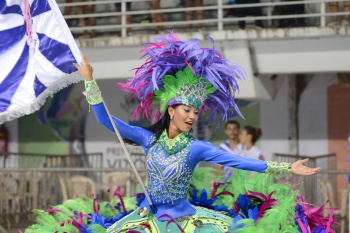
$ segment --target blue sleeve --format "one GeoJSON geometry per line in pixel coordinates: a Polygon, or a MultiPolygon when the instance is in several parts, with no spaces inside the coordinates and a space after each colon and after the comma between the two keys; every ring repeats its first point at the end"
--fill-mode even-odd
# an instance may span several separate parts
{"type": "MultiPolygon", "coordinates": [[[[113,116],[112,116],[115,123],[122,137],[133,141],[137,144],[143,147],[143,149],[147,151],[149,147],[149,145],[150,139],[153,134],[152,132],[143,128],[135,126],[131,126],[113,116]]],[[[95,116],[98,122],[106,127],[110,130],[114,132],[113,126],[112,125],[110,121],[106,110],[103,104],[104,103],[100,103],[95,105],[91,105],[92,109],[93,109],[95,116]]]]}
{"type": "Polygon", "coordinates": [[[267,162],[255,159],[247,158],[227,152],[217,147],[210,143],[198,140],[193,142],[191,152],[191,156],[192,164],[195,165],[199,162],[204,161],[240,169],[254,171],[262,173],[266,172],[267,166],[267,162]]]}

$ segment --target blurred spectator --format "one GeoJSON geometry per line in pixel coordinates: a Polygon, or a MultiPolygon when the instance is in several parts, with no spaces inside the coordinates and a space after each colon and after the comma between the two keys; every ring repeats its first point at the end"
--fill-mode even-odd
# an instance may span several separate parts
{"type": "MultiPolygon", "coordinates": [[[[284,11],[286,15],[301,14],[305,14],[304,4],[295,4],[293,5],[286,5],[284,11]]],[[[286,26],[289,27],[304,27],[306,26],[304,18],[288,18],[286,26]]],[[[298,0],[285,0],[285,2],[291,2],[296,1],[298,0]]]]}
{"type": "Polygon", "coordinates": [[[228,139],[228,140],[223,143],[219,145],[220,148],[228,152],[240,155],[244,148],[243,144],[240,143],[239,137],[240,125],[237,121],[231,120],[227,122],[226,121],[225,127],[225,131],[224,131],[228,139]]]}
{"type": "MultiPolygon", "coordinates": [[[[122,7],[121,3],[115,3],[116,11],[120,12],[122,11],[122,7]]],[[[132,15],[126,15],[126,22],[127,24],[131,24],[132,22],[132,15]]],[[[126,11],[131,11],[131,2],[126,2],[126,11]]],[[[120,14],[118,17],[118,24],[121,24],[122,22],[122,17],[120,14]]],[[[130,34],[131,32],[131,28],[127,28],[127,33],[130,34]]]]}
{"type": "MultiPolygon", "coordinates": [[[[286,20],[288,19],[273,19],[271,20],[272,24],[272,27],[275,28],[285,27],[287,25],[286,20]]],[[[285,14],[284,11],[285,11],[284,6],[280,5],[276,5],[278,6],[274,6],[272,12],[272,16],[284,15],[285,14]]]]}
{"type": "Polygon", "coordinates": [[[185,7],[185,0],[180,0],[179,3],[178,7],[185,7]]]}
{"type": "MultiPolygon", "coordinates": [[[[231,120],[225,123],[225,133],[228,138],[228,140],[223,143],[219,145],[219,148],[235,155],[232,156],[239,155],[242,153],[244,149],[244,145],[240,143],[239,137],[240,125],[237,121],[231,120]]],[[[226,182],[231,178],[232,174],[232,169],[231,167],[223,166],[222,169],[223,177],[223,181],[226,182]]]]}
{"type": "Polygon", "coordinates": [[[260,138],[262,133],[261,129],[256,127],[250,126],[245,126],[242,131],[240,137],[240,141],[245,147],[246,148],[242,151],[241,155],[248,158],[252,158],[262,160],[264,160],[264,157],[261,152],[259,148],[255,146],[256,141],[260,138]]]}
{"type": "MultiPolygon", "coordinates": [[[[151,13],[152,23],[159,23],[163,22],[163,13],[151,13]]],[[[151,9],[153,10],[157,10],[161,9],[160,6],[160,0],[151,0],[150,5],[151,3],[151,9]]],[[[155,33],[157,34],[163,30],[163,26],[155,26],[155,33]]]]}
{"type": "MultiPolygon", "coordinates": [[[[65,6],[64,9],[63,15],[66,16],[66,15],[70,15],[72,11],[72,7],[70,6],[65,6]]],[[[68,26],[72,26],[72,21],[71,19],[67,19],[66,22],[68,26]]],[[[72,3],[74,1],[72,0],[67,0],[64,2],[68,3],[72,3]]]]}
{"type": "MultiPolygon", "coordinates": [[[[193,19],[193,13],[196,12],[196,19],[199,20],[203,20],[204,15],[204,11],[202,10],[198,10],[196,11],[186,11],[186,21],[192,21],[193,19]]],[[[203,0],[189,0],[185,2],[185,6],[188,7],[199,7],[203,6],[203,0]]],[[[202,24],[197,24],[197,29],[200,30],[202,29],[202,24]]],[[[192,27],[192,24],[188,24],[187,27],[189,29],[193,28],[192,27]]]]}
{"type": "MultiPolygon", "coordinates": [[[[88,14],[94,14],[95,5],[93,4],[89,4],[91,5],[81,6],[77,6],[77,14],[80,15],[84,14],[86,10],[88,14]]],[[[96,31],[94,30],[92,30],[90,34],[89,34],[87,30],[84,30],[83,35],[84,38],[92,38],[96,36],[96,31]]],[[[79,22],[81,27],[83,27],[87,26],[85,18],[79,18],[79,22]]],[[[90,26],[96,26],[96,21],[95,17],[90,17],[89,20],[90,26]]],[[[84,2],[84,0],[75,0],[78,2],[84,2]]],[[[95,1],[93,0],[85,0],[89,2],[95,1]]]]}
{"type": "MultiPolygon", "coordinates": [[[[329,5],[331,12],[339,12],[339,3],[337,2],[329,2],[329,5]]],[[[339,25],[338,17],[339,16],[335,15],[333,16],[332,17],[332,22],[327,25],[329,26],[335,26],[339,25]]],[[[346,12],[350,12],[350,1],[344,1],[343,4],[343,11],[346,12]]],[[[344,15],[342,20],[340,24],[346,26],[349,25],[349,15],[344,15]]]]}
{"type": "MultiPolygon", "coordinates": [[[[226,18],[230,16],[234,16],[235,14],[235,10],[236,9],[232,8],[230,9],[225,13],[224,18],[226,18]]],[[[229,0],[228,3],[228,5],[232,5],[236,4],[236,0],[229,0]]]]}
{"type": "MultiPolygon", "coordinates": [[[[262,11],[261,7],[248,7],[244,8],[236,8],[236,13],[237,17],[256,16],[262,16],[262,11]]],[[[236,0],[236,4],[247,4],[260,3],[260,0],[236,0]]],[[[262,21],[260,20],[255,20],[255,23],[256,27],[262,28],[262,21]]],[[[239,21],[239,26],[241,29],[245,29],[246,23],[245,21],[239,21]]]]}

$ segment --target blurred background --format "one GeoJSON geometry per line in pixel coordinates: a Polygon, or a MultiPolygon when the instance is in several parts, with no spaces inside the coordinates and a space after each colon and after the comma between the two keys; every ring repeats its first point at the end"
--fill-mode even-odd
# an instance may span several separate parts
{"type": "MultiPolygon", "coordinates": [[[[348,153],[350,126],[350,1],[331,2],[323,0],[286,1],[272,0],[240,1],[214,0],[192,1],[168,0],[132,0],[128,1],[112,0],[106,1],[56,0],[81,50],[90,61],[95,70],[94,75],[112,114],[133,125],[147,126],[151,123],[144,119],[132,122],[130,118],[138,102],[120,90],[117,82],[124,82],[134,74],[133,68],[140,66],[144,61],[140,57],[141,44],[174,30],[182,40],[197,38],[202,40],[201,47],[212,47],[211,42],[205,38],[210,35],[215,41],[215,46],[228,59],[233,60],[242,66],[247,74],[247,80],[239,80],[240,91],[237,95],[237,103],[245,119],[233,112],[229,114],[229,119],[237,120],[242,126],[251,125],[262,128],[262,136],[257,143],[266,160],[292,162],[301,158],[310,157],[309,166],[321,166],[321,172],[311,177],[284,177],[293,182],[302,178],[302,194],[315,204],[336,207],[336,217],[342,225],[337,231],[343,233],[349,231],[349,199],[347,174],[349,170],[348,153]]],[[[121,186],[125,195],[133,195],[137,183],[115,135],[97,123],[82,93],[84,86],[82,82],[64,89],[49,99],[43,107],[35,113],[0,125],[0,232],[13,232],[32,224],[33,218],[29,214],[32,209],[50,207],[70,198],[85,196],[89,197],[94,193],[106,200],[112,197],[105,190],[121,186]]],[[[216,129],[217,122],[207,129],[200,124],[195,126],[194,134],[198,139],[207,140],[217,145],[227,140],[223,124],[216,129]]],[[[145,179],[145,168],[143,152],[139,147],[128,146],[141,176],[145,179]]]]}

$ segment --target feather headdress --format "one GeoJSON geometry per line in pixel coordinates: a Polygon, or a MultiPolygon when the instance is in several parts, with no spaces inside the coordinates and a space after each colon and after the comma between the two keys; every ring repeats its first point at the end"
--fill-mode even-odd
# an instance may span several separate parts
{"type": "Polygon", "coordinates": [[[140,114],[148,119],[159,120],[169,106],[176,104],[194,105],[192,106],[199,108],[200,112],[210,110],[208,117],[209,123],[213,123],[218,113],[221,118],[220,123],[227,118],[227,111],[234,110],[241,114],[234,100],[234,94],[238,90],[237,79],[245,78],[245,74],[242,68],[234,62],[223,58],[221,54],[215,47],[213,39],[209,37],[208,38],[213,44],[213,48],[201,48],[198,46],[200,39],[192,39],[188,41],[183,41],[175,34],[171,32],[165,37],[157,37],[154,43],[150,42],[145,44],[146,47],[141,51],[147,59],[145,63],[140,67],[136,68],[135,77],[131,79],[125,84],[120,84],[123,90],[137,96],[140,101],[140,104],[133,114],[133,118],[137,118],[140,114]],[[157,106],[157,112],[155,116],[152,116],[152,106],[157,106]]]}

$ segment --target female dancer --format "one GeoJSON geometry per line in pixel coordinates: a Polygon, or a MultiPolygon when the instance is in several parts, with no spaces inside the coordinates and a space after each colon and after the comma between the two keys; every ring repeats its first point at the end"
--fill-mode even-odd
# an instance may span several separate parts
{"type": "MultiPolygon", "coordinates": [[[[163,38],[157,43],[149,43],[145,51],[150,58],[136,72],[136,76],[127,83],[122,85],[122,89],[137,95],[141,103],[135,112],[134,117],[140,114],[151,119],[157,119],[156,123],[147,129],[128,125],[117,118],[113,117],[122,137],[139,145],[144,149],[146,155],[148,179],[148,185],[147,190],[156,208],[156,212],[152,214],[146,199],[141,203],[138,209],[118,221],[108,228],[107,232],[127,232],[133,230],[140,232],[165,232],[195,232],[228,232],[232,219],[225,215],[215,211],[191,205],[187,198],[191,176],[197,164],[201,161],[206,161],[236,168],[270,174],[277,173],[292,173],[302,175],[310,175],[316,173],[320,168],[309,168],[303,165],[307,160],[298,161],[292,164],[264,161],[236,156],[222,150],[207,142],[198,140],[191,135],[191,130],[197,121],[200,114],[208,108],[211,112],[207,116],[210,124],[219,113],[221,120],[225,119],[228,109],[233,108],[239,111],[234,102],[233,95],[237,88],[236,79],[241,77],[244,73],[237,64],[230,65],[215,48],[211,49],[201,49],[197,44],[198,40],[182,41],[174,34],[169,34],[169,39],[163,38]],[[169,220],[173,220],[182,225],[180,230],[173,224],[168,225],[169,220]],[[152,116],[151,106],[156,107],[157,111],[156,115],[152,116]]],[[[104,106],[102,97],[96,82],[93,78],[93,69],[87,59],[83,56],[83,66],[76,66],[85,79],[86,97],[94,112],[98,122],[113,131],[112,125],[108,117],[104,106]]]]}

